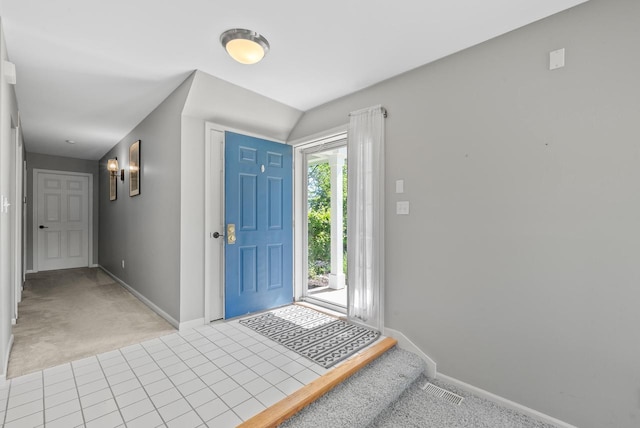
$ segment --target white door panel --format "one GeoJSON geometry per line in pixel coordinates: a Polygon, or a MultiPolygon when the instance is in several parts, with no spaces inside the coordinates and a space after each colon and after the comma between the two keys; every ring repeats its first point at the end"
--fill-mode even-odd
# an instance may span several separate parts
{"type": "Polygon", "coordinates": [[[14,296],[14,308],[15,317],[16,321],[18,317],[18,304],[22,299],[22,288],[24,277],[24,250],[23,239],[24,199],[26,192],[24,192],[24,178],[23,171],[24,163],[22,142],[18,128],[12,128],[12,138],[15,142],[16,149],[15,170],[15,182],[14,207],[15,211],[14,244],[15,267],[14,272],[14,285],[15,289],[14,296]]]}
{"type": "Polygon", "coordinates": [[[88,266],[89,240],[89,179],[85,176],[70,175],[38,172],[37,177],[37,198],[36,233],[38,234],[37,263],[38,270],[53,270],[88,266]]]}

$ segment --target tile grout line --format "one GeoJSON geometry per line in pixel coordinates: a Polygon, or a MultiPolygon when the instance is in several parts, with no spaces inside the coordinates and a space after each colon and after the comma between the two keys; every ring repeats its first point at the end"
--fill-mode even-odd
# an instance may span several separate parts
{"type": "Polygon", "coordinates": [[[8,411],[8,406],[11,390],[13,384],[13,380],[9,380],[9,386],[7,390],[7,397],[5,405],[4,413],[2,422],[2,426],[3,428],[6,423],[6,419],[8,411]]]}
{"type": "MultiPolygon", "coordinates": [[[[189,367],[189,371],[190,369],[202,383],[206,385],[206,389],[207,388],[213,392],[216,397],[224,403],[228,408],[230,410],[235,414],[235,413],[231,407],[226,404],[220,395],[219,395],[214,391],[212,389],[208,384],[208,383],[203,380],[198,373],[195,372],[192,367],[191,367],[183,360],[181,356],[176,353],[171,347],[167,345],[172,352],[180,359],[180,361],[189,367]]],[[[200,355],[204,357],[207,361],[214,365],[217,369],[223,371],[222,368],[217,365],[212,361],[205,355],[195,346],[191,343],[191,341],[187,339],[183,336],[179,334],[179,332],[175,333],[187,344],[200,355]]],[[[197,338],[204,338],[210,342],[211,343],[215,345],[215,343],[211,342],[208,338],[195,329],[191,329],[190,331],[192,331],[196,333],[201,337],[197,338]]],[[[204,421],[205,424],[207,424],[207,421],[204,421]]],[[[236,416],[238,416],[237,413],[236,416]]],[[[216,416],[217,417],[221,415],[216,416]]],[[[182,394],[180,391],[179,392],[182,394]]]]}
{"type": "MultiPolygon", "coordinates": [[[[6,409],[4,417],[4,424],[6,424],[7,412],[8,414],[9,410],[33,403],[37,402],[39,400],[33,400],[29,402],[18,405],[12,408],[8,408],[9,401],[11,397],[10,390],[13,385],[13,379],[10,384],[10,388],[8,392],[7,399],[6,409]]],[[[36,414],[37,413],[42,413],[43,419],[43,425],[44,423],[44,408],[40,411],[34,411],[33,413],[29,413],[18,418],[8,422],[9,423],[14,423],[20,420],[36,414]]],[[[16,396],[33,392],[36,389],[29,391],[17,394],[16,396]]],[[[44,396],[44,382],[42,385],[43,394],[44,396]]],[[[39,372],[33,372],[28,375],[32,375],[39,372]]],[[[28,384],[35,381],[29,381],[28,384]]]]}
{"type": "MultiPolygon", "coordinates": [[[[279,390],[276,385],[273,384],[269,381],[265,379],[264,379],[264,375],[262,375],[253,370],[252,368],[247,366],[247,368],[257,375],[258,375],[259,378],[261,378],[271,385],[271,387],[275,388],[279,391],[287,396],[290,394],[285,394],[284,392],[279,390]]],[[[255,400],[266,408],[269,406],[266,406],[255,396],[250,392],[245,389],[243,384],[239,386],[244,389],[251,395],[251,397],[255,399],[255,400]]],[[[234,343],[238,343],[233,338],[222,331],[218,330],[219,331],[228,338],[232,340],[234,343]]],[[[259,356],[258,354],[253,351],[251,351],[253,355],[259,356]]],[[[240,417],[240,415],[237,416],[244,422],[244,418],[240,417]]],[[[249,349],[243,345],[240,345],[245,349],[249,349]]],[[[237,404],[239,405],[249,400],[246,400],[241,403],[237,404]]],[[[279,368],[277,367],[272,371],[274,371],[279,368]]],[[[266,373],[265,374],[271,373],[271,371],[270,371],[266,373]]],[[[263,360],[266,361],[268,360],[263,360]]]]}
{"type": "MultiPolygon", "coordinates": [[[[324,367],[314,360],[291,349],[279,342],[245,325],[238,322],[239,325],[245,328],[253,334],[253,337],[270,350],[282,355],[286,352],[290,353],[296,356],[296,358],[287,356],[290,360],[299,364],[304,367],[301,371],[295,374],[290,374],[289,372],[285,372],[289,377],[296,380],[304,386],[309,383],[298,380],[295,376],[302,371],[307,370],[313,373],[315,377],[321,376],[331,369],[324,367]],[[322,370],[324,372],[320,373],[314,369],[315,368],[322,370]],[[283,348],[283,350],[277,349],[278,348],[283,348]],[[303,363],[299,361],[305,361],[303,363]]],[[[274,385],[279,391],[284,392],[274,385]]],[[[292,394],[286,393],[287,397],[292,394]]],[[[281,367],[275,367],[279,369],[281,367]]]]}
{"type": "MultiPolygon", "coordinates": [[[[118,412],[119,413],[124,425],[126,426],[126,423],[122,414],[120,407],[117,402],[116,397],[111,387],[112,386],[108,379],[107,375],[104,371],[104,368],[100,359],[98,356],[100,354],[96,355],[96,359],[98,362],[98,364],[110,391],[118,412]]],[[[109,414],[109,413],[106,414],[94,419],[97,420],[109,414]]],[[[118,352],[124,359],[124,357],[118,348],[118,352]]],[[[125,382],[127,381],[122,381],[125,382]]]]}
{"type": "MultiPolygon", "coordinates": [[[[271,388],[275,388],[278,392],[282,393],[287,398],[290,394],[285,392],[278,388],[276,385],[264,377],[273,371],[280,369],[276,365],[272,364],[275,368],[275,369],[264,374],[261,374],[255,371],[250,367],[246,365],[232,355],[228,353],[222,348],[221,349],[228,355],[247,367],[246,368],[258,376],[256,377],[262,379],[271,386],[268,388],[261,392],[263,392],[271,388]]],[[[270,339],[265,336],[261,335],[253,330],[249,328],[245,333],[243,329],[239,329],[235,326],[231,327],[230,324],[225,324],[230,326],[229,331],[230,334],[233,334],[233,331],[240,331],[249,338],[254,340],[272,350],[279,353],[281,352],[274,350],[272,346],[268,346],[258,339],[263,337],[266,341],[270,339]],[[250,336],[249,332],[254,333],[250,336]]],[[[226,337],[226,338],[239,345],[244,349],[250,349],[246,346],[241,344],[223,330],[215,328],[216,331],[226,337]]],[[[243,385],[238,385],[242,388],[253,398],[259,403],[266,408],[268,408],[258,397],[246,389],[243,385]]],[[[287,379],[293,379],[297,381],[294,376],[288,373],[283,371],[287,375],[287,379]]],[[[263,358],[254,351],[250,350],[252,355],[261,358],[263,358]]],[[[242,420],[245,420],[233,410],[233,408],[229,408],[242,420]]],[[[237,404],[236,407],[244,403],[250,399],[249,399],[237,404]]],[[[273,346],[279,345],[276,341],[271,341],[275,344],[273,346]]],[[[204,336],[208,340],[213,343],[208,337],[204,336]]],[[[270,362],[267,359],[262,359],[266,362],[270,362]]],[[[292,361],[296,361],[291,358],[287,357],[292,361]]],[[[229,377],[233,379],[231,375],[229,377]]],[[[210,327],[214,328],[213,326],[210,327]]]]}
{"type": "MultiPolygon", "coordinates": [[[[238,383],[240,389],[241,388],[262,405],[264,405],[257,398],[242,385],[238,383]]],[[[238,343],[222,331],[214,327],[209,324],[209,327],[224,335],[226,337],[230,339],[235,343],[238,343]]],[[[244,418],[243,418],[235,412],[233,407],[228,406],[230,411],[232,411],[238,418],[244,422],[244,418]]],[[[228,356],[231,356],[235,361],[239,362],[244,365],[243,363],[230,354],[226,352],[223,348],[219,348],[228,356]]],[[[208,360],[225,373],[222,367],[219,367],[204,354],[200,353],[202,355],[208,360]]],[[[195,331],[211,343],[218,346],[213,342],[207,337],[203,335],[198,331],[194,329],[193,331],[195,331]]],[[[250,367],[246,366],[248,370],[252,371],[254,373],[259,377],[262,378],[262,376],[251,369],[250,367]]],[[[250,398],[237,404],[236,407],[242,404],[250,399],[250,398]]],[[[190,343],[188,344],[193,347],[196,351],[201,352],[190,343]]],[[[227,377],[233,380],[233,377],[227,375],[227,377]]],[[[248,349],[243,345],[242,345],[244,349],[248,349]]],[[[200,376],[196,374],[201,381],[200,376]]],[[[223,401],[222,397],[218,397],[223,401]]],[[[255,356],[257,354],[252,352],[255,356]]],[[[225,404],[226,406],[226,401],[225,404]]]]}
{"type": "MultiPolygon", "coordinates": [[[[141,345],[145,351],[154,362],[158,365],[159,369],[163,372],[167,379],[173,386],[180,396],[186,401],[188,405],[197,416],[201,420],[203,424],[207,424],[192,405],[186,398],[178,388],[178,387],[175,383],[165,371],[163,367],[161,367],[149,352],[144,345],[141,345]]],[[[168,346],[165,342],[160,339],[162,338],[156,338],[159,340],[175,355],[177,355],[172,348],[168,346]]],[[[178,355],[179,360],[184,363],[180,357],[178,355]]],[[[174,419],[182,416],[187,413],[183,413],[185,414],[180,415],[174,419]]],[[[186,366],[191,370],[194,371],[190,367],[186,366]]],[[[160,415],[163,421],[162,415],[160,415]]],[[[171,404],[170,402],[166,405],[171,404]]],[[[176,334],[178,333],[173,333],[176,334]]],[[[167,337],[169,336],[164,336],[167,337]]]]}
{"type": "MultiPolygon", "coordinates": [[[[153,401],[147,390],[145,389],[144,385],[140,380],[137,374],[131,365],[129,361],[122,351],[120,351],[124,358],[127,365],[131,370],[138,381],[141,385],[141,387],[147,397],[151,403],[155,411],[161,419],[163,424],[166,425],[168,421],[165,421],[163,417],[160,413],[158,408],[153,401]]],[[[149,355],[154,364],[162,371],[162,369],[153,358],[149,355]]],[[[132,421],[146,415],[152,412],[149,412],[132,419],[132,421]]],[[[148,353],[142,344],[139,345],[141,349],[148,354],[148,353]]],[[[123,420],[126,426],[128,421],[125,421],[123,416],[123,420]]],[[[116,406],[120,407],[116,399],[116,406]]]]}
{"type": "MultiPolygon", "coordinates": [[[[43,394],[43,426],[46,426],[47,423],[46,418],[47,407],[46,406],[46,390],[45,377],[44,370],[42,370],[43,394]]],[[[57,404],[50,409],[69,403],[68,402],[74,401],[71,399],[57,404]]],[[[76,386],[75,392],[76,391],[78,403],[80,404],[80,408],[82,409],[82,406],[80,402],[80,396],[76,386]]],[[[53,422],[57,420],[70,415],[74,413],[74,412],[66,415],[62,415],[55,419],[49,422],[53,422]]],[[[75,376],[72,371],[72,377],[74,377],[74,385],[75,383],[75,376]]],[[[67,391],[61,391],[58,394],[61,394],[67,391]]],[[[57,395],[57,394],[52,394],[52,396],[57,395]]],[[[68,364],[71,366],[71,363],[68,364]]],[[[68,391],[72,389],[66,390],[68,391]]]]}
{"type": "MultiPolygon", "coordinates": [[[[87,423],[84,413],[84,409],[82,403],[80,393],[76,379],[76,376],[75,371],[73,366],[73,362],[69,362],[70,367],[72,375],[72,377],[75,387],[78,398],[78,401],[80,405],[80,409],[83,422],[83,424],[82,425],[86,427],[86,423],[87,423]]],[[[45,425],[46,427],[46,423],[45,421],[45,425]]]]}
{"type": "MultiPolygon", "coordinates": [[[[80,407],[82,408],[80,401],[80,396],[77,388],[71,388],[67,390],[61,391],[55,394],[51,394],[50,397],[57,396],[55,395],[63,394],[69,391],[74,390],[76,393],[78,402],[80,403],[80,407]]],[[[43,409],[46,413],[46,397],[47,399],[46,390],[46,385],[44,381],[45,376],[44,371],[46,370],[42,370],[43,376],[43,401],[44,399],[43,409]]],[[[49,407],[54,408],[68,403],[74,400],[74,397],[63,402],[59,403],[54,406],[49,407]]],[[[63,415],[51,421],[52,422],[54,421],[70,415],[63,415]]],[[[66,381],[65,380],[58,382],[54,383],[50,386],[53,386],[59,383],[66,381]]],[[[74,377],[73,371],[72,373],[71,377],[74,377]]],[[[67,363],[70,365],[72,363],[67,363]]],[[[73,414],[74,412],[70,413],[73,414]]],[[[66,379],[69,380],[71,379],[66,379]]]]}
{"type": "MultiPolygon", "coordinates": [[[[224,372],[223,368],[218,366],[205,355],[199,351],[196,347],[192,345],[188,342],[190,346],[191,346],[203,356],[213,364],[220,370],[227,375],[227,377],[233,380],[233,376],[229,376],[224,372]]],[[[227,406],[232,413],[241,420],[243,421],[245,420],[233,410],[233,407],[229,406],[227,406]]],[[[207,337],[203,335],[198,331],[194,329],[192,330],[194,331],[207,340],[211,343],[218,346],[207,337]]],[[[209,324],[209,327],[224,335],[225,337],[229,338],[229,336],[228,336],[221,331],[214,327],[209,324]]],[[[243,388],[252,398],[255,398],[253,394],[252,394],[244,388],[244,386],[238,383],[239,388],[243,388]]],[[[228,353],[222,348],[218,347],[228,356],[230,356],[235,359],[234,360],[240,362],[236,358],[232,356],[228,353]]],[[[219,399],[226,405],[227,405],[225,401],[223,400],[221,396],[219,396],[219,399]]],[[[204,382],[206,384],[200,377],[196,372],[196,374],[200,380],[204,382]]],[[[238,406],[246,401],[248,401],[248,399],[239,404],[238,402],[238,406]]],[[[251,370],[251,368],[247,367],[248,370],[251,370]]]]}
{"type": "MultiPolygon", "coordinates": [[[[256,338],[264,338],[266,342],[273,342],[272,347],[262,341],[257,341],[262,344],[268,348],[268,349],[278,353],[279,355],[284,357],[290,360],[290,362],[294,362],[299,364],[305,368],[309,368],[303,364],[296,361],[298,360],[283,354],[281,351],[274,349],[276,346],[284,347],[286,351],[290,351],[289,349],[283,346],[279,343],[259,333],[252,329],[248,329],[247,333],[245,333],[248,337],[254,340],[259,340],[256,338]],[[253,337],[248,334],[250,331],[253,335],[253,337]]],[[[289,378],[294,378],[295,375],[290,373],[283,370],[279,367],[272,363],[271,363],[275,368],[275,369],[279,369],[283,371],[289,378]]],[[[255,355],[259,356],[255,351],[251,351],[255,355]]],[[[295,353],[300,359],[302,356],[296,353],[295,353]]],[[[270,361],[264,358],[264,361],[270,362],[270,361]]],[[[258,374],[259,376],[264,378],[264,376],[258,374]]],[[[266,372],[265,374],[272,373],[270,372],[266,372]]],[[[239,330],[244,331],[243,328],[239,330]]],[[[246,346],[245,349],[249,349],[246,346]]],[[[258,373],[255,370],[254,373],[258,373]]],[[[274,384],[273,386],[277,388],[274,384]]],[[[235,342],[239,344],[239,342],[235,342]]],[[[247,326],[242,326],[245,327],[247,326]]],[[[289,395],[291,394],[286,394],[289,395]]]]}

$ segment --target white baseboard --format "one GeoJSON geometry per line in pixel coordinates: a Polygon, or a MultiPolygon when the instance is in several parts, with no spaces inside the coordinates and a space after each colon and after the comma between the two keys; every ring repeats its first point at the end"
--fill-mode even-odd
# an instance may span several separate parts
{"type": "Polygon", "coordinates": [[[6,354],[4,358],[4,363],[3,365],[4,369],[2,373],[1,375],[0,373],[0,382],[2,382],[6,381],[6,377],[8,372],[8,367],[9,359],[12,348],[14,341],[14,336],[13,333],[10,337],[8,345],[6,354]]]}
{"type": "Polygon", "coordinates": [[[400,331],[385,327],[383,334],[386,336],[396,339],[400,348],[418,355],[425,363],[427,367],[425,372],[428,377],[432,378],[436,378],[436,362],[432,359],[400,331]]]}
{"type": "Polygon", "coordinates": [[[156,305],[148,299],[143,295],[105,268],[100,265],[98,267],[102,269],[106,273],[122,286],[152,310],[171,324],[174,328],[179,329],[180,327],[180,323],[156,305]]]}
{"type": "Polygon", "coordinates": [[[200,319],[196,319],[184,322],[180,322],[179,325],[178,329],[179,331],[183,331],[201,326],[205,324],[205,319],[203,318],[198,318],[200,319]]]}
{"type": "Polygon", "coordinates": [[[26,269],[25,274],[30,274],[39,272],[36,270],[27,270],[26,269]]]}
{"type": "Polygon", "coordinates": [[[93,263],[95,264],[90,264],[89,267],[92,268],[96,268],[100,267],[100,265],[98,264],[93,263]]]}
{"type": "Polygon", "coordinates": [[[502,406],[516,411],[520,413],[525,414],[538,421],[553,425],[559,428],[578,428],[575,426],[540,412],[492,393],[438,372],[436,378],[466,391],[480,397],[496,403],[502,406]]]}

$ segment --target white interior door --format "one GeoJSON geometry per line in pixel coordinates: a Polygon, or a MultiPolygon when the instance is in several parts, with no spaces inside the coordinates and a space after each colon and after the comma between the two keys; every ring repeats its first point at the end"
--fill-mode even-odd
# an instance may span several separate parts
{"type": "Polygon", "coordinates": [[[14,307],[15,319],[18,319],[18,304],[22,299],[23,265],[24,261],[23,254],[23,238],[22,234],[23,228],[23,196],[23,167],[24,163],[22,142],[20,137],[18,128],[13,128],[13,138],[15,142],[16,149],[15,176],[15,186],[14,203],[15,207],[14,240],[15,267],[14,272],[14,285],[15,289],[14,298],[14,307]]]}
{"type": "MultiPolygon", "coordinates": [[[[23,196],[22,207],[23,205],[22,216],[22,239],[23,243],[22,248],[23,253],[22,254],[22,285],[26,279],[27,244],[27,207],[26,203],[27,187],[27,163],[23,159],[23,172],[22,176],[23,190],[22,194],[23,196]]],[[[21,291],[24,289],[21,287],[21,291]]]]}
{"type": "Polygon", "coordinates": [[[223,193],[223,162],[224,132],[216,129],[208,124],[206,132],[206,174],[205,192],[206,216],[205,275],[205,316],[211,321],[223,318],[223,285],[224,271],[223,248],[224,244],[223,193]]]}
{"type": "Polygon", "coordinates": [[[16,205],[17,189],[15,185],[16,177],[16,163],[17,149],[16,140],[17,130],[12,119],[11,126],[10,163],[10,170],[9,168],[10,179],[9,183],[11,187],[8,193],[9,211],[10,232],[9,236],[10,242],[10,256],[9,260],[10,264],[9,268],[11,289],[12,317],[11,315],[12,324],[15,324],[17,319],[17,290],[15,282],[16,278],[16,267],[19,257],[16,251],[16,245],[20,228],[16,228],[17,222],[18,206],[16,205]]]}
{"type": "Polygon", "coordinates": [[[36,181],[37,189],[37,206],[34,224],[37,237],[37,269],[41,271],[89,266],[89,177],[81,175],[69,175],[62,173],[50,173],[38,172],[36,181]]]}

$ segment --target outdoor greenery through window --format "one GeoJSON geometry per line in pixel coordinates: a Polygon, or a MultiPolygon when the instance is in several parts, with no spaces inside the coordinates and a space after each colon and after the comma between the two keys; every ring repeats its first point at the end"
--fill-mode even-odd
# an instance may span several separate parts
{"type": "Polygon", "coordinates": [[[308,284],[309,294],[321,299],[327,299],[342,306],[346,305],[347,239],[347,176],[346,147],[339,148],[313,153],[307,155],[307,174],[308,250],[308,284]],[[337,294],[341,295],[335,302],[337,294]]]}
{"type": "MultiPolygon", "coordinates": [[[[323,280],[322,276],[328,276],[331,268],[331,202],[330,167],[328,163],[322,163],[309,167],[309,196],[308,200],[309,242],[309,283],[317,282],[326,285],[328,280],[323,280]]],[[[345,164],[342,171],[343,189],[343,231],[342,235],[343,245],[343,272],[347,271],[346,247],[347,227],[346,223],[347,213],[347,165],[345,164]]]]}

